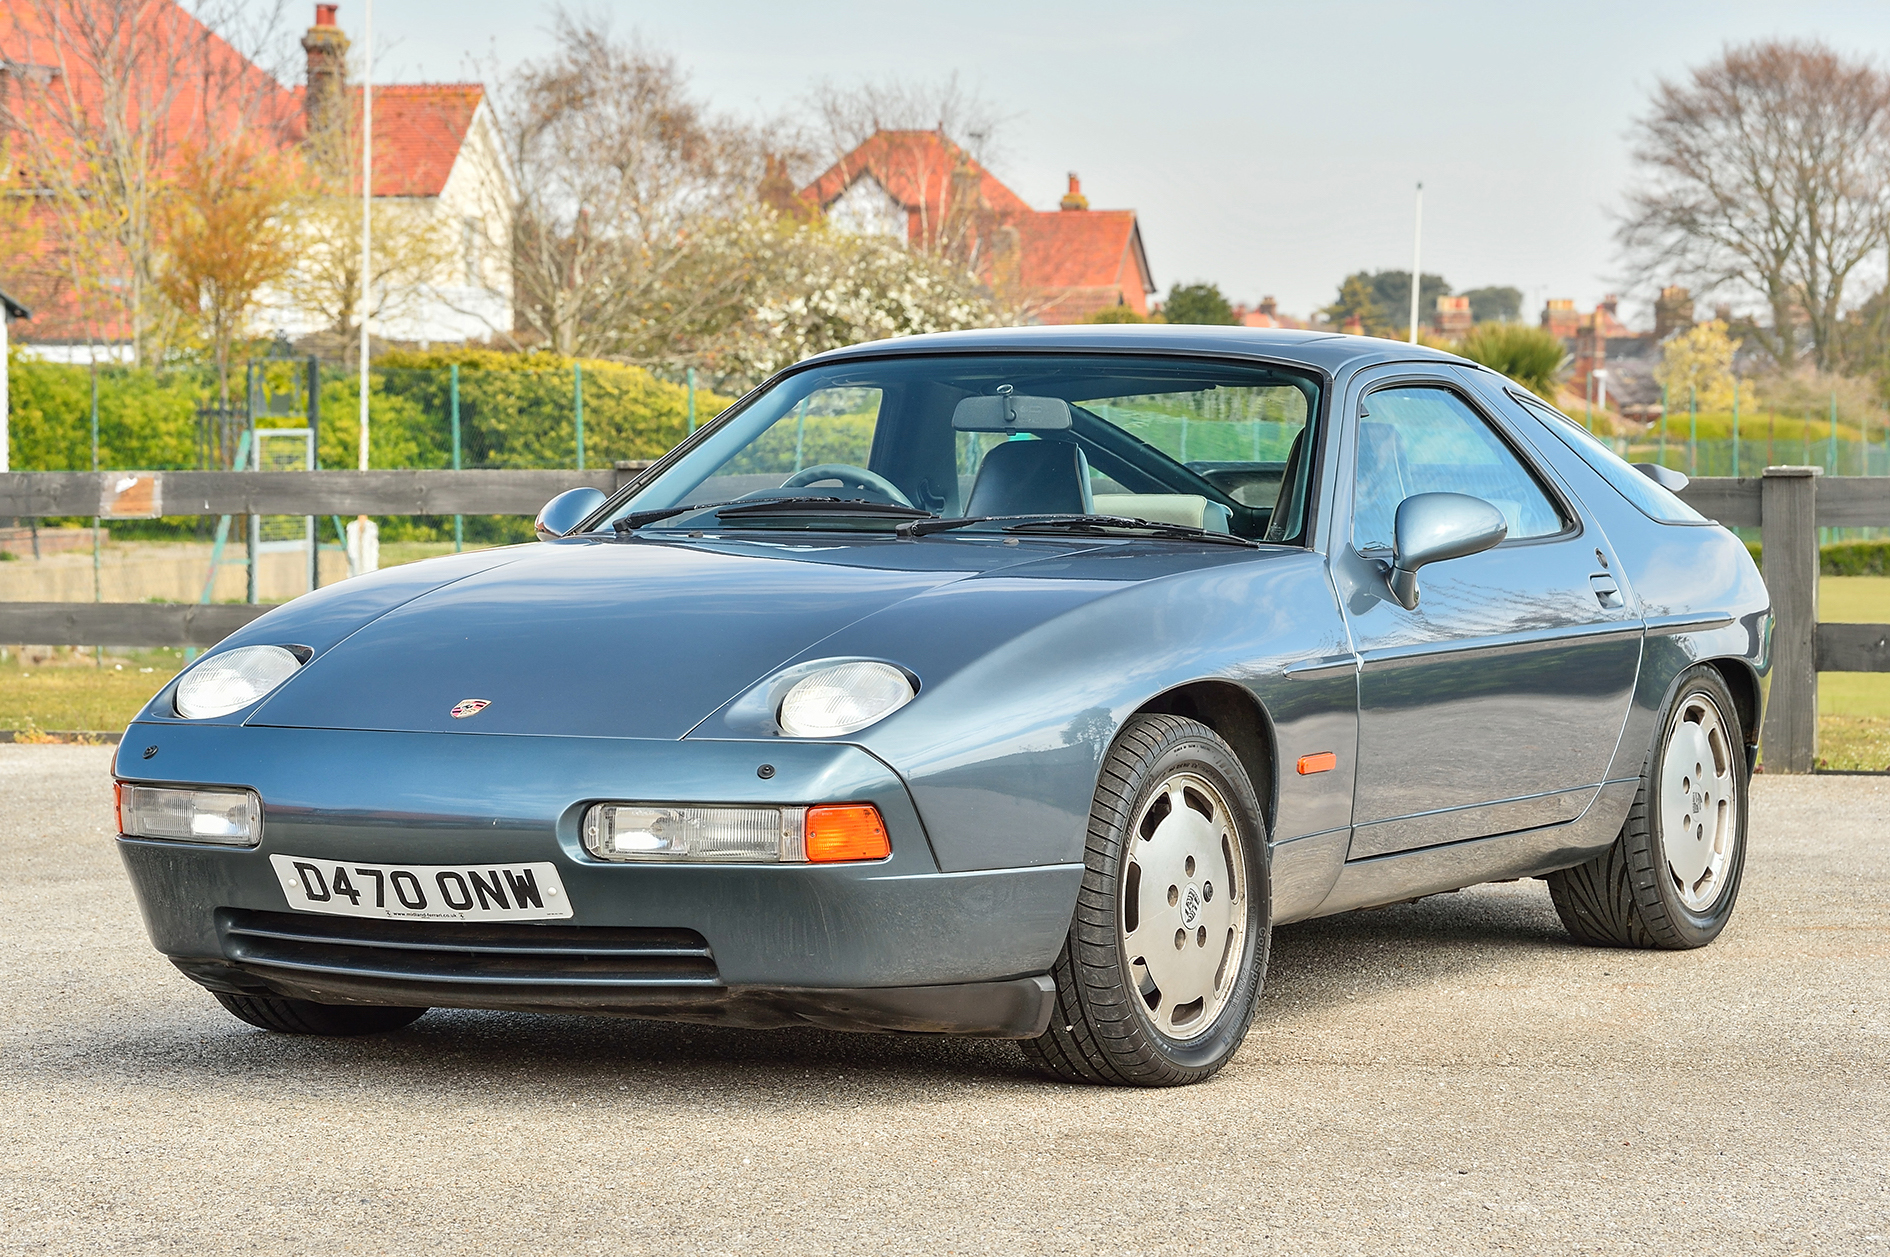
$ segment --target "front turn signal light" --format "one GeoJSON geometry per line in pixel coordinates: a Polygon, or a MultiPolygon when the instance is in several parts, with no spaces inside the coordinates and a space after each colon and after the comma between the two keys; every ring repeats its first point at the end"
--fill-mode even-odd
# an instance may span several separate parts
{"type": "Polygon", "coordinates": [[[883,859],[890,855],[890,843],[883,820],[876,807],[870,805],[826,805],[809,807],[806,812],[804,838],[806,859],[810,862],[839,862],[883,859]]]}

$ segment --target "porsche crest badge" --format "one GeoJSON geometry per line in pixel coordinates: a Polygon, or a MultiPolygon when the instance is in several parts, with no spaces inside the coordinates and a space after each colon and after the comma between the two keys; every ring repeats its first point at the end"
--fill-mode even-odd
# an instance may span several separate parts
{"type": "Polygon", "coordinates": [[[450,710],[450,715],[455,719],[462,719],[475,715],[491,705],[489,700],[477,698],[468,698],[458,702],[450,710]]]}

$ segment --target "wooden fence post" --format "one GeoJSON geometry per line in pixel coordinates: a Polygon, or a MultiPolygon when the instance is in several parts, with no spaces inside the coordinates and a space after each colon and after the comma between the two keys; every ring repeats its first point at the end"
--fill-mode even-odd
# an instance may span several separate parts
{"type": "Polygon", "coordinates": [[[1762,520],[1763,572],[1775,619],[1772,642],[1770,693],[1762,730],[1764,761],[1768,773],[1811,773],[1817,767],[1818,689],[1816,648],[1819,559],[1816,507],[1817,478],[1823,469],[1813,466],[1774,466],[1765,468],[1762,481],[1762,520]]]}

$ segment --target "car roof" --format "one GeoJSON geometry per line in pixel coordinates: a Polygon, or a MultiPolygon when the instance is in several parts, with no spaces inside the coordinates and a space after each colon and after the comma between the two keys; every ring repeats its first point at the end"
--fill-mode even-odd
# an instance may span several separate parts
{"type": "Polygon", "coordinates": [[[856,359],[927,353],[1094,351],[1207,353],[1300,363],[1334,375],[1341,369],[1403,360],[1476,366],[1461,357],[1419,345],[1371,337],[1322,332],[1228,326],[1154,324],[1109,324],[991,328],[897,337],[825,352],[802,362],[801,367],[856,359]]]}

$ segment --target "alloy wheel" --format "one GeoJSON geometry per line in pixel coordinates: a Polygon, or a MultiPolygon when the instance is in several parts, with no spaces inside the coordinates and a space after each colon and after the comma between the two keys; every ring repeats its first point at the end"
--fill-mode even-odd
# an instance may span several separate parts
{"type": "Polygon", "coordinates": [[[1674,711],[1662,764],[1659,800],[1662,844],[1666,864],[1665,873],[1679,899],[1691,912],[1706,913],[1724,890],[1738,834],[1738,781],[1734,746],[1719,708],[1707,694],[1697,692],[1687,695],[1674,711]]]}
{"type": "Polygon", "coordinates": [[[1230,809],[1218,788],[1197,773],[1177,772],[1164,779],[1138,814],[1124,855],[1119,941],[1129,980],[1155,1029],[1172,1040],[1194,1039],[1213,1025],[1237,980],[1248,921],[1248,880],[1243,846],[1230,809]]]}

